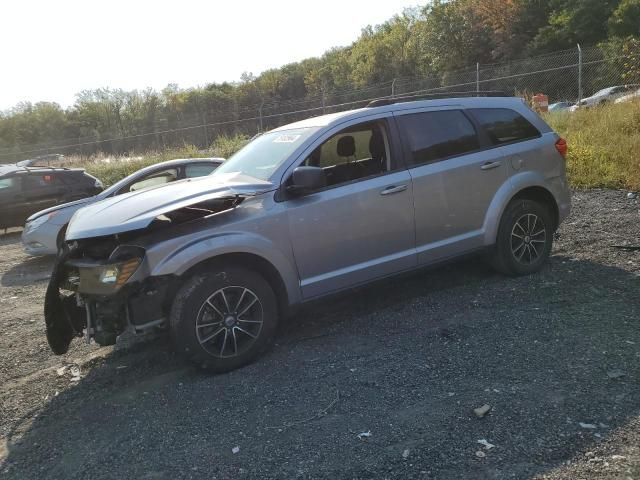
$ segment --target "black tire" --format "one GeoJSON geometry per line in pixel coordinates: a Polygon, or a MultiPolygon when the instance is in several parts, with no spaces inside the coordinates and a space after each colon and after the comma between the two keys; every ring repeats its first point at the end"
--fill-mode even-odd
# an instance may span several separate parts
{"type": "Polygon", "coordinates": [[[277,301],[273,290],[265,279],[258,273],[241,267],[231,266],[219,266],[215,272],[198,273],[189,278],[177,293],[170,314],[170,330],[172,339],[176,349],[199,367],[216,372],[227,372],[241,367],[251,362],[271,346],[277,329],[278,317],[277,301]],[[242,312],[250,302],[247,312],[242,312]]]}
{"type": "Polygon", "coordinates": [[[554,229],[552,215],[548,207],[535,201],[527,199],[515,199],[508,205],[501,219],[495,245],[491,253],[491,265],[498,271],[507,275],[514,276],[528,275],[537,272],[543,267],[549,256],[552,248],[554,229]]]}
{"type": "Polygon", "coordinates": [[[56,240],[56,245],[59,251],[62,249],[68,225],[68,223],[61,227],[57,235],[56,240]]]}

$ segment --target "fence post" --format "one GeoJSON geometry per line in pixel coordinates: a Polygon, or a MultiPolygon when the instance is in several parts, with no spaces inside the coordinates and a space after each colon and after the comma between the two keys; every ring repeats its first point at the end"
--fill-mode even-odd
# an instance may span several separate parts
{"type": "Polygon", "coordinates": [[[479,92],[480,90],[480,64],[481,63],[477,62],[476,67],[476,92],[479,92]]]}
{"type": "Polygon", "coordinates": [[[394,78],[391,85],[391,94],[392,98],[395,97],[395,86],[397,78],[394,78]]]}
{"type": "Polygon", "coordinates": [[[262,111],[264,103],[264,99],[262,99],[259,109],[259,119],[260,133],[262,133],[263,129],[263,120],[262,111]]]}
{"type": "Polygon", "coordinates": [[[326,112],[326,80],[323,80],[322,85],[322,113],[325,114],[326,112]]]}
{"type": "Polygon", "coordinates": [[[580,45],[581,44],[577,44],[578,52],[578,104],[581,102],[583,94],[582,77],[582,68],[583,66],[582,49],[580,45]]]}

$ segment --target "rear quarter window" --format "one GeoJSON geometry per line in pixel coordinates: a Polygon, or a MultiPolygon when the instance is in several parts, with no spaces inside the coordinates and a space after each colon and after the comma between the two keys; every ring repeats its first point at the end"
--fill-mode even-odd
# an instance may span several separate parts
{"type": "Polygon", "coordinates": [[[185,166],[185,178],[194,178],[208,175],[215,170],[218,166],[218,164],[193,164],[185,166]]]}
{"type": "Polygon", "coordinates": [[[540,137],[540,133],[537,128],[530,123],[527,119],[514,110],[510,109],[492,109],[469,109],[468,111],[475,117],[477,121],[486,132],[490,140],[493,145],[499,145],[516,142],[524,141],[540,137]]]}
{"type": "Polygon", "coordinates": [[[446,110],[402,115],[397,117],[398,123],[402,133],[404,141],[408,146],[411,152],[410,162],[414,165],[424,164],[475,151],[479,149],[480,145],[477,133],[471,121],[459,110],[446,110]]]}

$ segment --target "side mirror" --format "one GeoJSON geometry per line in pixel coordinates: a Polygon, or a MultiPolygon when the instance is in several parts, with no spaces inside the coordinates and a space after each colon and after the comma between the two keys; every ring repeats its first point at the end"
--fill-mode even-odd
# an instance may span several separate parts
{"type": "Polygon", "coordinates": [[[287,187],[287,192],[297,195],[306,194],[322,188],[326,186],[326,176],[324,171],[321,167],[305,166],[301,166],[294,169],[292,176],[292,184],[287,187]]]}

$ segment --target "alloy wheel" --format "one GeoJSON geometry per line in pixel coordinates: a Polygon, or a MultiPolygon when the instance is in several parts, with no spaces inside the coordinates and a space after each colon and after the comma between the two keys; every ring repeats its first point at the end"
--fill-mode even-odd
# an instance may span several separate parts
{"type": "Polygon", "coordinates": [[[216,291],[206,299],[199,310],[195,326],[197,339],[204,350],[211,355],[218,358],[228,358],[235,357],[247,351],[255,342],[258,338],[262,329],[264,318],[263,308],[259,298],[252,290],[241,286],[227,286],[216,291]]]}
{"type": "Polygon", "coordinates": [[[531,213],[527,213],[518,218],[513,227],[511,233],[511,251],[515,259],[520,263],[527,265],[535,263],[543,254],[547,238],[546,228],[541,218],[536,215],[531,213]]]}

